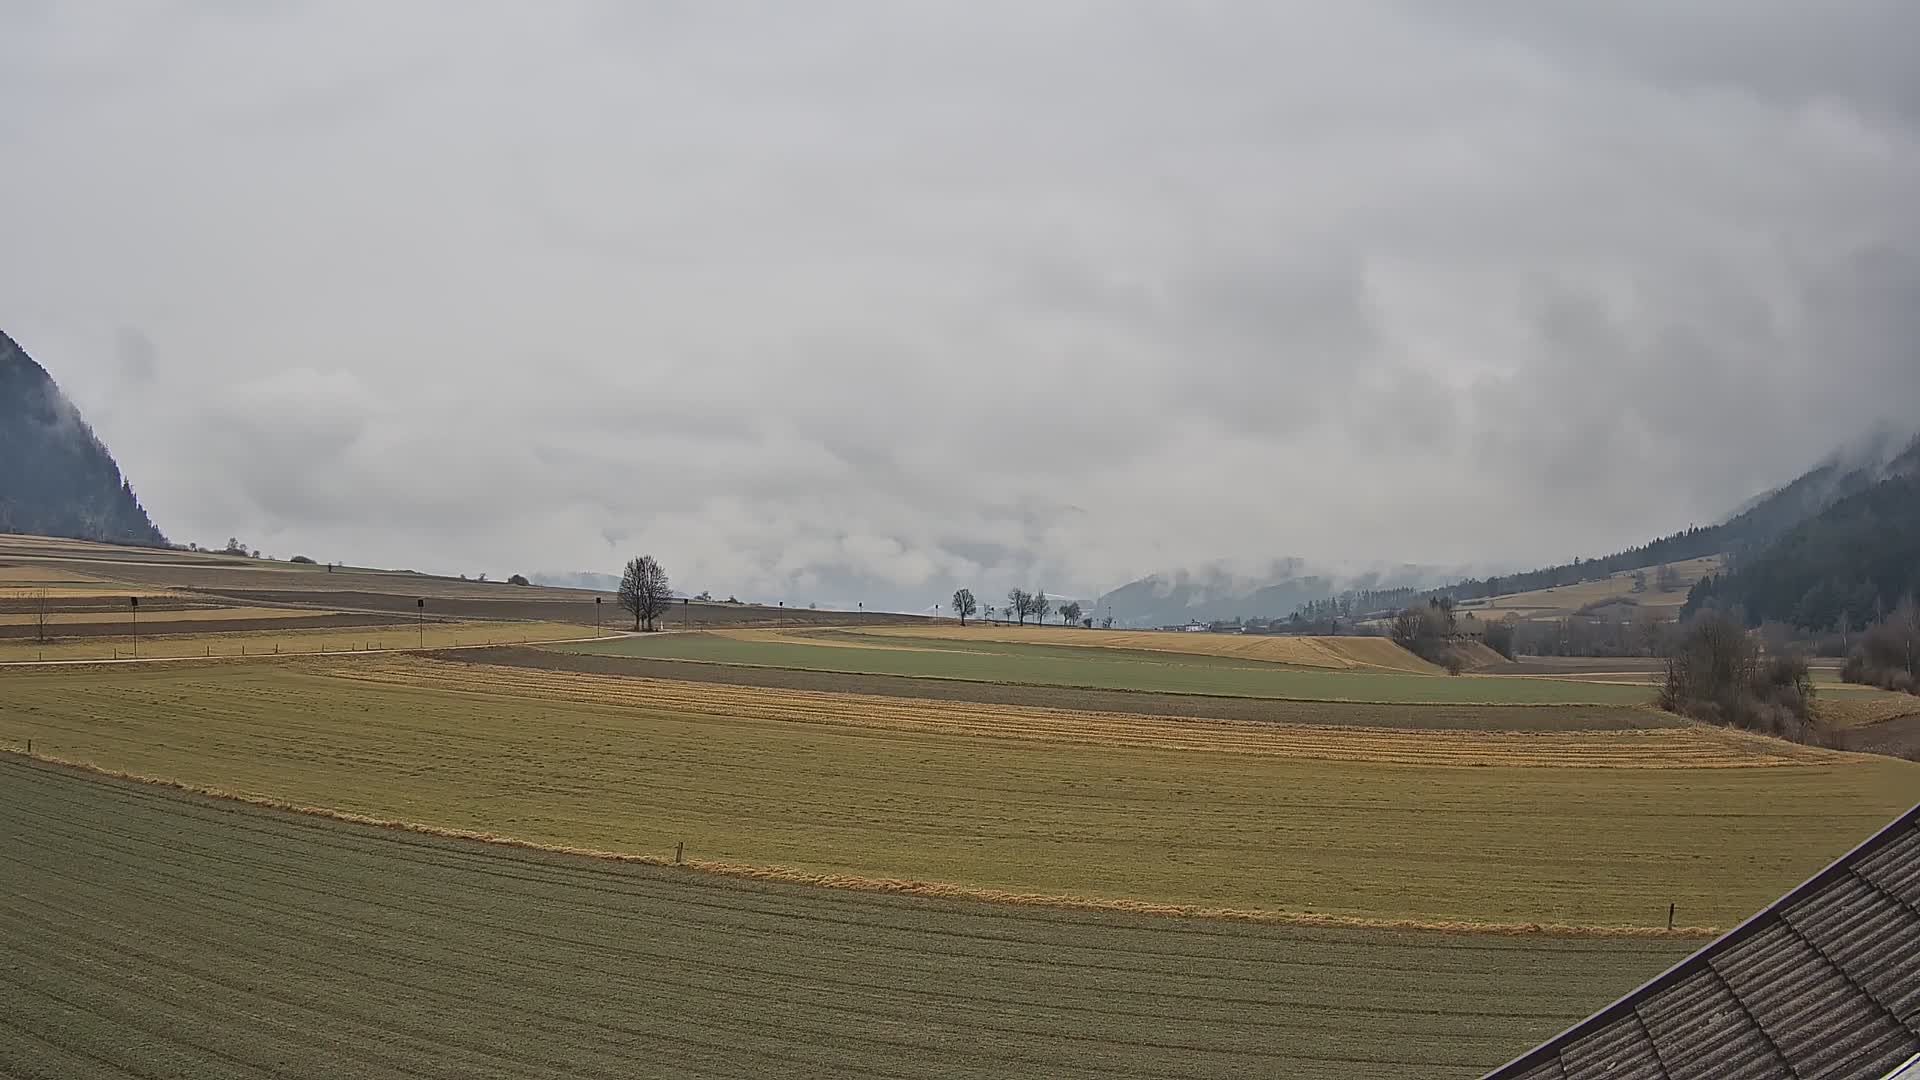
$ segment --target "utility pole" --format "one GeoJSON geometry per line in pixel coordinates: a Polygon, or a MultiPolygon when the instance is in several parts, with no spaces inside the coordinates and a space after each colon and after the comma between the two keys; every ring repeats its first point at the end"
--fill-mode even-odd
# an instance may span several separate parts
{"type": "Polygon", "coordinates": [[[420,647],[424,650],[424,612],[425,598],[417,598],[416,603],[418,611],[418,622],[420,647]]]}
{"type": "Polygon", "coordinates": [[[138,654],[138,631],[137,616],[139,600],[137,596],[129,597],[132,625],[132,649],[133,655],[137,660],[138,654]]]}

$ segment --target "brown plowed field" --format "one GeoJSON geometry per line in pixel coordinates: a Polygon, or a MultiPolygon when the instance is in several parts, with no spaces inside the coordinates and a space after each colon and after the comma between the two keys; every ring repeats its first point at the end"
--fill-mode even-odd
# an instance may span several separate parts
{"type": "Polygon", "coordinates": [[[1087,689],[813,671],[569,653],[507,646],[498,648],[428,654],[437,659],[465,663],[504,665],[542,670],[847,694],[867,694],[941,701],[1245,721],[1454,730],[1621,730],[1672,727],[1681,721],[1649,708],[1612,706],[1547,706],[1379,705],[1087,689]]]}

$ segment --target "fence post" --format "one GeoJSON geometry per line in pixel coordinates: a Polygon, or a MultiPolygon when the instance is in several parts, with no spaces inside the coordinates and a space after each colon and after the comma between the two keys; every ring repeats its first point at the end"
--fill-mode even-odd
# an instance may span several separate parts
{"type": "Polygon", "coordinates": [[[684,850],[684,841],[676,842],[675,864],[678,865],[682,863],[684,850]]]}
{"type": "Polygon", "coordinates": [[[1670,902],[1669,911],[1667,926],[1668,931],[1674,928],[1676,905],[1670,902]]]}

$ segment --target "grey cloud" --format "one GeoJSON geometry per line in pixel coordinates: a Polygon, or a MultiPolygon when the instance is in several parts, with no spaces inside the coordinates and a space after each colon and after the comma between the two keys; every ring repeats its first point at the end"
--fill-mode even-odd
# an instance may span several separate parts
{"type": "Polygon", "coordinates": [[[159,5],[129,17],[64,5],[12,6],[0,22],[0,221],[8,329],[68,386],[172,534],[447,571],[608,570],[639,548],[661,555],[681,585],[728,594],[921,608],[966,583],[986,597],[1015,582],[1083,596],[1158,569],[1313,559],[1523,564],[1597,551],[1719,514],[1875,423],[1920,416],[1920,130],[1911,5],[1505,3],[1300,5],[605,4],[159,5]]]}

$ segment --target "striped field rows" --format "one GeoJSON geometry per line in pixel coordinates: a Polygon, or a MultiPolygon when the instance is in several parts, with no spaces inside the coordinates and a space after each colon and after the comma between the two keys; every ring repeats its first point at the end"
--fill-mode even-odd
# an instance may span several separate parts
{"type": "Polygon", "coordinates": [[[1691,947],[1688,942],[1536,939],[1252,926],[907,899],[741,881],[673,870],[500,849],[233,806],[151,787],[94,778],[0,754],[0,1073],[23,1078],[545,1078],[800,1076],[1146,1078],[1474,1076],[1656,972],[1691,947]]]}
{"type": "MultiPolygon", "coordinates": [[[[613,680],[530,689],[482,667],[442,662],[398,665],[373,657],[295,663],[194,663],[65,671],[0,671],[0,747],[33,745],[34,754],[281,803],[547,845],[666,858],[683,842],[689,859],[822,880],[918,883],[925,890],[1373,921],[1625,928],[1662,927],[1672,903],[1682,926],[1731,926],[1913,802],[1920,766],[1894,760],[1815,751],[1791,767],[1570,768],[1524,764],[1397,763],[1377,749],[1369,756],[1194,747],[1175,721],[1026,713],[998,722],[1040,726],[1042,736],[999,737],[946,727],[940,717],[968,715],[970,703],[907,703],[928,711],[854,722],[831,712],[872,707],[869,696],[773,702],[709,698],[737,687],[613,680]],[[1094,735],[1055,737],[1044,728],[1099,723],[1094,735]]],[[[1244,727],[1222,732],[1240,740],[1335,740],[1341,733],[1244,727]]],[[[1365,740],[1394,729],[1356,728],[1347,735],[1365,740]]]]}
{"type": "Polygon", "coordinates": [[[1300,724],[1280,724],[1149,716],[984,704],[960,704],[874,695],[842,694],[442,663],[399,657],[336,669],[338,677],[378,683],[781,722],[837,725],[969,737],[1410,765],[1593,768],[1723,768],[1825,763],[1832,758],[1823,752],[1725,729],[1700,726],[1598,731],[1441,731],[1300,724]]]}

